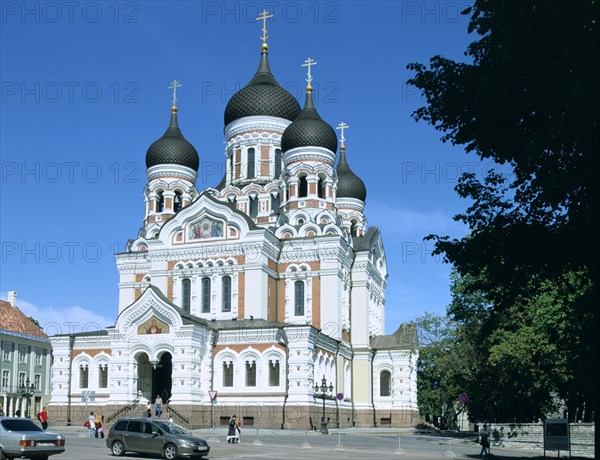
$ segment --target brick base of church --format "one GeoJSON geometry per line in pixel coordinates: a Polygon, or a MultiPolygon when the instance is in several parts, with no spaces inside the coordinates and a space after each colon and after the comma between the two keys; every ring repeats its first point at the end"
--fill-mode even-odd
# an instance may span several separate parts
{"type": "MultiPolygon", "coordinates": [[[[281,406],[256,403],[220,403],[215,405],[215,427],[225,427],[230,417],[235,414],[243,419],[243,425],[247,428],[285,429],[319,430],[323,411],[320,405],[302,406],[291,403],[286,405],[285,409],[281,406]]],[[[351,427],[410,428],[418,422],[418,411],[401,409],[362,410],[340,409],[339,413],[335,408],[327,407],[325,413],[329,429],[336,428],[338,424],[343,428],[351,427]]],[[[117,417],[128,416],[145,416],[144,406],[128,407],[111,404],[72,404],[69,412],[68,405],[50,404],[48,408],[49,419],[55,423],[67,423],[70,418],[71,425],[83,425],[91,412],[104,415],[106,419],[121,411],[117,417]]],[[[167,418],[166,411],[169,410],[175,422],[191,428],[211,428],[211,407],[204,405],[174,405],[164,406],[161,418],[167,418]]],[[[105,425],[111,425],[115,420],[110,420],[105,425]]],[[[152,416],[155,417],[154,406],[152,416]]]]}

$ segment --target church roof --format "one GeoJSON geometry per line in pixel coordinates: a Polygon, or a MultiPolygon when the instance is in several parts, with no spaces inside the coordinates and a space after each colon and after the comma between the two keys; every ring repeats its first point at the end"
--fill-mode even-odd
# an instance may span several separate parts
{"type": "Polygon", "coordinates": [[[373,240],[379,232],[379,230],[376,226],[372,226],[368,228],[368,229],[365,235],[361,236],[353,236],[353,247],[355,251],[369,251],[372,246],[373,240]]]}
{"type": "Polygon", "coordinates": [[[312,91],[307,90],[305,106],[300,114],[285,130],[281,139],[281,146],[283,153],[297,147],[308,146],[312,146],[323,147],[333,152],[337,152],[337,137],[332,127],[322,119],[315,108],[312,95],[312,91]]]}
{"type": "Polygon", "coordinates": [[[257,229],[259,228],[249,216],[243,212],[237,209],[236,205],[226,200],[222,201],[214,197],[209,191],[205,190],[198,197],[204,196],[214,202],[218,204],[223,205],[229,208],[238,215],[242,216],[248,225],[250,230],[257,229]]]}
{"type": "Polygon", "coordinates": [[[381,335],[372,337],[370,343],[371,347],[376,350],[390,350],[394,349],[401,350],[412,350],[418,348],[418,341],[416,329],[416,324],[401,324],[399,328],[391,335],[381,335]]]}
{"type": "Polygon", "coordinates": [[[268,60],[268,51],[263,48],[258,69],[255,75],[247,85],[232,96],[227,105],[224,116],[225,127],[234,120],[249,116],[272,116],[292,120],[296,118],[300,112],[300,107],[296,99],[286,90],[279,85],[271,72],[268,60]]]}
{"type": "Polygon", "coordinates": [[[367,191],[364,182],[352,171],[347,162],[345,148],[342,147],[340,153],[340,158],[336,170],[338,178],[336,197],[341,198],[345,197],[349,198],[353,198],[366,202],[367,191]]]}
{"type": "Polygon", "coordinates": [[[2,318],[0,330],[47,340],[48,336],[39,328],[18,308],[13,306],[7,301],[0,300],[0,318],[2,318]]]}
{"type": "Polygon", "coordinates": [[[194,146],[185,139],[178,125],[177,114],[177,107],[173,106],[169,126],[163,136],[154,142],[149,148],[146,155],[146,164],[147,168],[161,164],[176,164],[188,167],[198,172],[199,164],[199,156],[194,146]]]}

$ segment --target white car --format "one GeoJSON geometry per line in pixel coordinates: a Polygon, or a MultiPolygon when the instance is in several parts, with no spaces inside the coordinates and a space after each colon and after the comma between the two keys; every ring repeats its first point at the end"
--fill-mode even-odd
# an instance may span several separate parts
{"type": "Polygon", "coordinates": [[[15,458],[28,458],[36,460],[47,460],[50,455],[59,454],[65,451],[65,437],[64,435],[44,430],[29,419],[24,418],[0,417],[0,460],[7,460],[15,458]]]}

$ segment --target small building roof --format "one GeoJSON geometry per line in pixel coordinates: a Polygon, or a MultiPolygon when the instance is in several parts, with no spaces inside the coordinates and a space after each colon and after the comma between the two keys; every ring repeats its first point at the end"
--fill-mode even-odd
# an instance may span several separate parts
{"type": "Polygon", "coordinates": [[[371,339],[371,347],[376,350],[389,350],[393,349],[406,350],[418,349],[418,344],[417,333],[415,324],[401,324],[397,330],[391,335],[385,335],[373,336],[371,339]]]}
{"type": "Polygon", "coordinates": [[[0,325],[0,331],[5,331],[48,340],[48,336],[29,319],[18,307],[14,307],[7,301],[0,300],[0,318],[2,318],[0,325]]]}

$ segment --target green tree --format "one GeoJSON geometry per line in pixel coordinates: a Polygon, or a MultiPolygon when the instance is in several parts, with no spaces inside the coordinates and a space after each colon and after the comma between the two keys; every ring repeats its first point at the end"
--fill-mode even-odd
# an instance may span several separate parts
{"type": "MultiPolygon", "coordinates": [[[[595,231],[599,227],[598,134],[598,1],[588,0],[576,3],[554,0],[537,1],[479,0],[463,13],[470,15],[469,32],[479,36],[466,50],[466,62],[456,62],[434,55],[428,68],[421,64],[408,65],[416,74],[409,82],[422,90],[427,104],[413,113],[416,120],[424,120],[443,133],[442,141],[464,146],[467,152],[511,167],[511,177],[492,172],[482,178],[465,173],[456,188],[460,196],[472,201],[466,212],[455,217],[470,227],[470,233],[462,239],[434,236],[436,247],[467,281],[466,292],[483,294],[490,307],[486,317],[456,318],[479,327],[482,360],[477,381],[489,402],[473,402],[473,411],[508,419],[509,411],[514,417],[528,419],[552,407],[551,388],[570,389],[570,406],[584,408],[583,418],[589,420],[598,397],[590,377],[579,378],[581,363],[597,362],[596,337],[586,333],[585,321],[597,325],[598,247],[595,231]],[[575,334],[580,349],[574,356],[576,364],[560,366],[559,353],[563,332],[575,334]],[[541,324],[548,326],[553,321],[565,330],[553,335],[535,328],[541,324]],[[551,309],[543,299],[549,299],[557,309],[572,314],[561,323],[559,312],[551,309]],[[577,289],[565,280],[581,276],[586,287],[577,289]],[[553,372],[561,376],[562,386],[549,375],[553,372]],[[512,405],[511,398],[520,400],[525,406],[512,405]],[[494,378],[494,372],[500,372],[505,381],[494,378]],[[531,372],[535,364],[539,364],[539,372],[531,372]],[[544,361],[549,350],[552,360],[544,361]],[[557,282],[561,289],[550,290],[557,282]]],[[[475,314],[467,307],[464,313],[475,314]]]]}
{"type": "MultiPolygon", "coordinates": [[[[501,309],[488,308],[487,313],[481,311],[480,304],[472,302],[473,297],[453,295],[453,301],[448,311],[450,317],[458,323],[458,329],[471,332],[467,339],[476,350],[475,377],[466,383],[471,396],[470,413],[473,418],[480,419],[486,418],[498,421],[529,421],[544,417],[547,413],[558,410],[564,401],[572,420],[582,419],[588,400],[588,392],[592,390],[588,384],[590,347],[595,331],[589,313],[581,315],[590,309],[581,307],[580,303],[587,301],[591,284],[585,273],[567,273],[555,280],[531,280],[529,294],[520,298],[509,308],[501,309]]],[[[470,291],[474,285],[469,277],[455,279],[452,293],[470,291]]]]}
{"type": "Polygon", "coordinates": [[[433,423],[441,428],[449,428],[454,426],[459,415],[466,408],[458,400],[459,395],[464,392],[467,387],[467,383],[473,376],[472,364],[473,358],[468,343],[461,339],[461,333],[456,324],[447,317],[433,315],[425,312],[425,315],[415,320],[419,339],[419,358],[417,366],[417,396],[420,413],[425,420],[433,423]],[[437,418],[441,417],[441,426],[437,418]]]}

